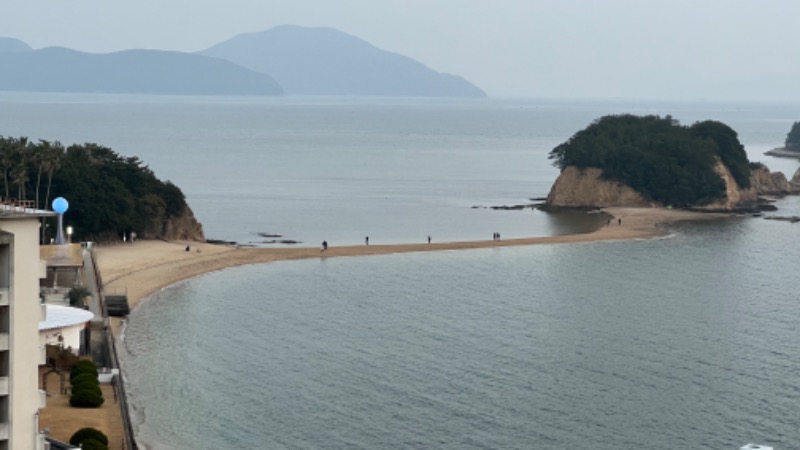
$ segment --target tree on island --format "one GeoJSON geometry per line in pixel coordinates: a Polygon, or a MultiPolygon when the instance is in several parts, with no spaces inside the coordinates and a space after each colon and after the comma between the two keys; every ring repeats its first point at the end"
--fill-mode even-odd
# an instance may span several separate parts
{"type": "Polygon", "coordinates": [[[800,122],[794,122],[786,138],[785,143],[785,148],[795,150],[800,150],[800,122]]]}
{"type": "Polygon", "coordinates": [[[159,237],[166,222],[172,217],[179,217],[187,211],[185,197],[179,188],[169,181],[163,182],[137,157],[123,157],[107,147],[90,143],[65,147],[61,143],[42,140],[33,143],[25,137],[16,138],[0,136],[0,165],[3,171],[1,191],[6,202],[31,202],[37,209],[50,210],[50,197],[53,192],[70,200],[69,220],[74,229],[76,239],[115,240],[123,232],[134,230],[142,237],[159,237]]]}
{"type": "Polygon", "coordinates": [[[705,205],[726,196],[725,181],[713,170],[718,160],[727,166],[739,187],[749,188],[750,165],[743,147],[739,141],[736,132],[723,123],[712,121],[697,122],[690,127],[682,126],[670,116],[637,116],[625,114],[601,117],[552,150],[549,156],[560,169],[570,166],[581,168],[595,167],[601,169],[603,178],[627,185],[643,195],[646,199],[664,204],[679,206],[705,205]]]}

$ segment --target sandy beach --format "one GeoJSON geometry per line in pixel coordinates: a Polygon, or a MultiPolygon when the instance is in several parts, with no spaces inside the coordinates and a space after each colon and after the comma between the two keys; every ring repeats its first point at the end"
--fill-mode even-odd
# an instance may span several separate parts
{"type": "MultiPolygon", "coordinates": [[[[324,253],[320,247],[252,248],[180,241],[140,241],[133,243],[97,247],[96,252],[105,289],[126,289],[131,310],[144,298],[160,289],[186,279],[214,271],[242,265],[286,260],[390,254],[396,253],[455,250],[546,244],[557,244],[649,238],[665,235],[665,230],[660,226],[681,221],[710,220],[731,216],[727,214],[714,214],[655,208],[607,208],[602,211],[613,217],[609,225],[601,227],[591,233],[527,238],[477,241],[430,243],[426,242],[390,245],[373,245],[337,246],[333,241],[324,253]],[[188,244],[190,251],[185,251],[188,244]]],[[[119,332],[120,319],[112,318],[112,327],[115,333],[119,332]]]]}

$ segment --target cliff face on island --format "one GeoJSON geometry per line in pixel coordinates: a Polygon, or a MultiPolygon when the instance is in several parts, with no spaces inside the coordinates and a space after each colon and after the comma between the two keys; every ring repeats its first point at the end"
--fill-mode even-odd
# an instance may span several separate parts
{"type": "Polygon", "coordinates": [[[601,170],[597,168],[587,168],[582,170],[573,166],[567,166],[561,173],[553,185],[546,201],[547,205],[551,206],[584,208],[591,207],[632,206],[650,206],[650,202],[646,201],[640,194],[629,187],[620,183],[601,179],[601,170]]]}
{"type": "Polygon", "coordinates": [[[166,222],[162,225],[158,238],[168,240],[184,240],[204,242],[205,238],[202,226],[195,218],[192,211],[187,205],[186,210],[183,215],[169,217],[166,222]]]}
{"type": "MultiPolygon", "coordinates": [[[[130,230],[136,232],[139,239],[168,240],[184,240],[200,242],[206,242],[202,225],[196,219],[190,207],[187,204],[183,213],[177,216],[159,217],[154,217],[147,223],[143,229],[138,229],[130,230]]],[[[110,240],[116,239],[115,235],[103,236],[110,240]]]]}
{"type": "MultiPolygon", "coordinates": [[[[586,208],[593,208],[619,206],[641,207],[654,206],[663,206],[646,200],[643,196],[628,186],[620,183],[603,179],[601,170],[596,168],[579,169],[573,166],[567,166],[561,173],[552,186],[546,202],[547,206],[586,208]]],[[[782,172],[771,173],[768,168],[762,167],[752,170],[750,176],[751,187],[747,189],[740,189],[726,166],[718,161],[713,170],[725,181],[726,191],[726,198],[709,204],[692,208],[707,211],[730,211],[756,209],[759,196],[781,196],[800,193],[800,169],[794,175],[791,183],[782,172]]]]}

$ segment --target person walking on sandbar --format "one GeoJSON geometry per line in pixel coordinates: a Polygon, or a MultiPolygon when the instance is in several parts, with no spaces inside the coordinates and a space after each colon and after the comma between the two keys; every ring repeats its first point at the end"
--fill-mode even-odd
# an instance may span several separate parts
{"type": "Polygon", "coordinates": [[[430,234],[427,238],[428,244],[432,243],[431,242],[431,238],[430,234]]]}
{"type": "Polygon", "coordinates": [[[365,239],[365,245],[369,245],[369,236],[366,236],[365,239]]]}
{"type": "Polygon", "coordinates": [[[326,240],[325,239],[322,243],[322,247],[321,251],[323,251],[327,250],[328,246],[328,244],[326,240]]]}

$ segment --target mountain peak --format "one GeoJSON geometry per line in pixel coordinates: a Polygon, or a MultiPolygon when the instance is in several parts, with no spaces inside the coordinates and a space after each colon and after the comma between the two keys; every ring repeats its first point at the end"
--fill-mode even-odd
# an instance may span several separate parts
{"type": "Polygon", "coordinates": [[[4,37],[0,37],[0,53],[9,52],[18,52],[29,51],[33,49],[29,45],[22,41],[14,38],[4,37]]]}
{"type": "Polygon", "coordinates": [[[437,72],[418,62],[405,56],[379,49],[362,39],[329,27],[305,27],[290,25],[282,25],[265,31],[242,34],[200,52],[204,55],[217,57],[271,76],[290,94],[301,95],[355,95],[378,96],[456,97],[486,97],[481,89],[458,76],[437,72]]]}

